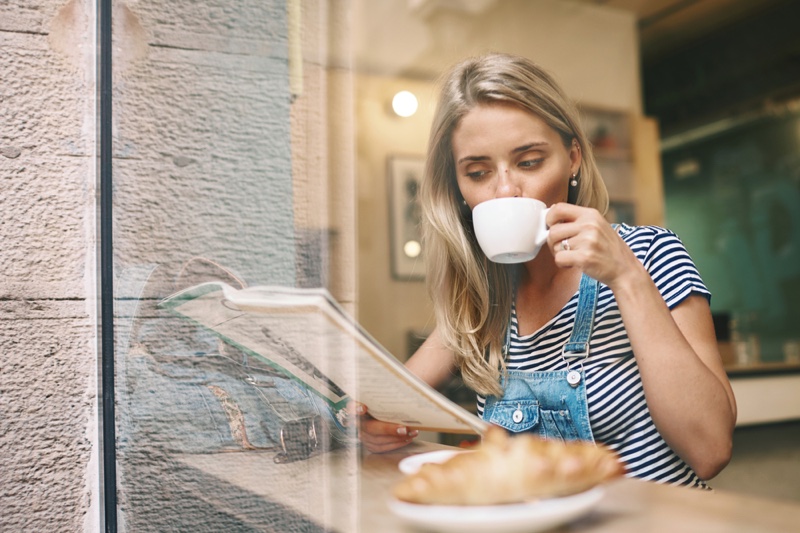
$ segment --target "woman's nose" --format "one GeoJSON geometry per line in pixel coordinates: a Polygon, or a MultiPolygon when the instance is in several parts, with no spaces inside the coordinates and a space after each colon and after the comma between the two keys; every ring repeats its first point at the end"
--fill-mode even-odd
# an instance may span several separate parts
{"type": "Polygon", "coordinates": [[[506,166],[501,166],[498,170],[498,175],[497,186],[495,196],[496,198],[521,196],[521,190],[513,172],[506,166]]]}

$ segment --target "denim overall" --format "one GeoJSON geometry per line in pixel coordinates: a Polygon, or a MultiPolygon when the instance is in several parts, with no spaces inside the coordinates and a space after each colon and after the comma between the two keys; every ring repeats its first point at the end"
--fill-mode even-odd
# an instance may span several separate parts
{"type": "MultiPolygon", "coordinates": [[[[589,341],[591,336],[597,300],[598,282],[583,273],[581,278],[575,322],[571,336],[562,349],[562,356],[567,364],[567,370],[559,371],[530,372],[509,370],[501,381],[504,391],[503,397],[489,396],[486,400],[482,419],[513,432],[529,431],[548,439],[594,441],[589,419],[583,363],[589,354],[589,341]]],[[[510,324],[506,336],[504,351],[507,356],[510,345],[510,324]]]]}

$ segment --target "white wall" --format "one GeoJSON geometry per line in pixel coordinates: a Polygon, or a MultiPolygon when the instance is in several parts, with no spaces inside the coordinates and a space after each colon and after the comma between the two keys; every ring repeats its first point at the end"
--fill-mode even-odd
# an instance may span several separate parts
{"type": "Polygon", "coordinates": [[[642,109],[639,67],[639,46],[636,19],[632,12],[567,0],[423,0],[416,2],[405,0],[359,0],[359,30],[355,35],[357,64],[361,73],[427,79],[435,79],[443,69],[466,56],[491,51],[506,51],[529,57],[555,74],[568,94],[588,105],[640,113],[642,109]],[[409,9],[413,5],[422,5],[418,10],[409,9]]]}
{"type": "MultiPolygon", "coordinates": [[[[392,278],[388,181],[388,159],[393,156],[424,156],[428,129],[433,117],[434,88],[431,82],[389,77],[361,75],[356,78],[357,97],[356,101],[358,160],[358,197],[359,319],[369,332],[393,354],[403,360],[407,354],[407,334],[409,330],[423,334],[429,333],[434,328],[432,307],[423,281],[401,280],[392,278]],[[410,90],[416,94],[420,103],[418,112],[410,118],[400,118],[390,111],[390,98],[399,90],[410,90]]],[[[416,271],[424,273],[424,264],[420,259],[415,266],[416,271]]]]}

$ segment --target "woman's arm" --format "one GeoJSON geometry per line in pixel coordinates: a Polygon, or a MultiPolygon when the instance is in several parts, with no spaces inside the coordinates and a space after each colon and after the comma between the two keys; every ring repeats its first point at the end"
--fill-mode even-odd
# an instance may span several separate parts
{"type": "Polygon", "coordinates": [[[649,410],[658,429],[671,448],[689,464],[702,479],[710,479],[720,472],[731,458],[732,436],[736,418],[736,402],[718,351],[708,300],[698,294],[692,294],[670,311],[650,275],[628,246],[608,225],[596,211],[569,206],[559,220],[569,220],[551,236],[559,266],[577,267],[607,285],[614,293],[638,365],[649,410]],[[555,244],[566,238],[570,239],[571,251],[561,251],[555,244]]]}
{"type": "Polygon", "coordinates": [[[453,352],[443,345],[439,335],[438,328],[436,328],[417,351],[410,357],[405,366],[429,385],[434,388],[438,388],[444,385],[455,375],[455,358],[453,352]]]}
{"type": "MultiPolygon", "coordinates": [[[[453,353],[442,345],[436,329],[406,363],[406,367],[413,373],[434,388],[441,386],[453,375],[455,369],[453,353]]],[[[409,443],[418,435],[418,431],[405,426],[376,420],[369,416],[366,406],[361,405],[356,407],[359,418],[359,437],[363,445],[371,452],[387,452],[401,447],[409,443]]]]}
{"type": "Polygon", "coordinates": [[[732,449],[732,435],[736,418],[736,406],[733,392],[721,361],[716,342],[708,300],[699,295],[691,295],[670,312],[648,274],[647,279],[633,276],[628,280],[620,280],[613,289],[639,367],[646,398],[653,420],[666,441],[695,471],[703,479],[710,479],[719,473],[730,460],[732,449]]]}

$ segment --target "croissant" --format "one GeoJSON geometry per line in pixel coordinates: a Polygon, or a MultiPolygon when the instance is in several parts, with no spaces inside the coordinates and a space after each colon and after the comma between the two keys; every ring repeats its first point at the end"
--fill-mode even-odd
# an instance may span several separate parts
{"type": "Polygon", "coordinates": [[[482,442],[475,451],[461,453],[440,464],[426,463],[415,473],[406,477],[394,487],[393,494],[397,499],[414,503],[445,505],[492,505],[528,501],[540,498],[560,497],[582,492],[604,482],[624,474],[624,468],[615,453],[600,445],[577,441],[566,442],[545,440],[529,434],[521,434],[512,437],[500,427],[492,426],[485,434],[482,442]]]}

